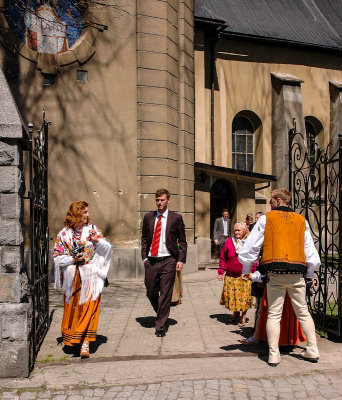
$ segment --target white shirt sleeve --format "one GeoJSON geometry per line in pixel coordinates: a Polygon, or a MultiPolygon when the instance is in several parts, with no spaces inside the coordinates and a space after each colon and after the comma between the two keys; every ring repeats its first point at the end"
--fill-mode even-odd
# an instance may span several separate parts
{"type": "Polygon", "coordinates": [[[263,282],[262,278],[263,279],[265,275],[260,275],[262,274],[258,271],[255,271],[255,272],[251,274],[251,281],[254,283],[261,283],[263,282]]]}
{"type": "Polygon", "coordinates": [[[319,255],[312,238],[308,222],[306,220],[306,225],[304,241],[304,249],[306,260],[307,269],[306,278],[313,278],[314,276],[314,271],[319,267],[321,263],[319,255]]]}
{"type": "Polygon", "coordinates": [[[257,260],[264,241],[264,236],[266,221],[266,215],[262,215],[258,220],[245,242],[242,248],[239,253],[238,258],[243,267],[242,273],[246,274],[250,273],[251,267],[257,260]]]}

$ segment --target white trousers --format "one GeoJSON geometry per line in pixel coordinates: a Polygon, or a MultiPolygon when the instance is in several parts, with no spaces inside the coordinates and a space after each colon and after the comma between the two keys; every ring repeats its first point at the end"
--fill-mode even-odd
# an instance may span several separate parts
{"type": "Polygon", "coordinates": [[[286,291],[289,296],[296,315],[307,339],[307,348],[303,355],[305,358],[318,358],[319,354],[316,340],[315,327],[313,320],[308,310],[305,297],[306,291],[305,280],[301,274],[279,274],[269,273],[269,281],[267,285],[268,313],[268,318],[266,327],[269,347],[269,363],[280,363],[279,343],[280,329],[280,323],[286,291]]]}

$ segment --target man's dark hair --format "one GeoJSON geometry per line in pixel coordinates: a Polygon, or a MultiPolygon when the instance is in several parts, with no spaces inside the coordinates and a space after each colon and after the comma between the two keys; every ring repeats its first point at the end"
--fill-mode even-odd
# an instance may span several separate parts
{"type": "Polygon", "coordinates": [[[224,212],[228,212],[228,215],[230,215],[229,210],[225,208],[223,209],[222,210],[221,214],[222,216],[224,212]]]}
{"type": "Polygon", "coordinates": [[[168,200],[170,197],[170,193],[167,189],[163,188],[159,188],[161,189],[157,189],[155,194],[155,198],[160,197],[164,195],[166,195],[168,200]]]}

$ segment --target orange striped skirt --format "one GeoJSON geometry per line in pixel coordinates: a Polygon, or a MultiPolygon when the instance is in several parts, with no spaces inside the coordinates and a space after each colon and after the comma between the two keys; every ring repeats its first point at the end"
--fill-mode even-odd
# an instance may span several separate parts
{"type": "Polygon", "coordinates": [[[81,284],[78,271],[76,268],[73,292],[70,303],[66,303],[64,296],[64,310],[61,328],[63,343],[68,346],[80,343],[84,341],[96,341],[96,334],[98,323],[100,307],[100,301],[101,295],[94,301],[89,300],[85,303],[81,305],[79,303],[81,288],[81,284]]]}

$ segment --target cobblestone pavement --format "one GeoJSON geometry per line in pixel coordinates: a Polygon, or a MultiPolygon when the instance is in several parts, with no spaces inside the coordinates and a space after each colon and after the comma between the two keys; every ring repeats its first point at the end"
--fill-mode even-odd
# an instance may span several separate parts
{"type": "Polygon", "coordinates": [[[192,399],[196,400],[205,399],[234,399],[239,400],[248,399],[252,400],[303,399],[317,400],[329,399],[342,400],[342,372],[336,372],[327,374],[319,373],[308,374],[298,377],[266,379],[232,379],[210,380],[192,380],[176,381],[148,384],[101,387],[79,387],[62,390],[44,390],[43,386],[32,391],[20,390],[7,391],[2,393],[2,400],[33,400],[37,399],[56,400],[104,400],[117,399],[150,400],[192,399]]]}

